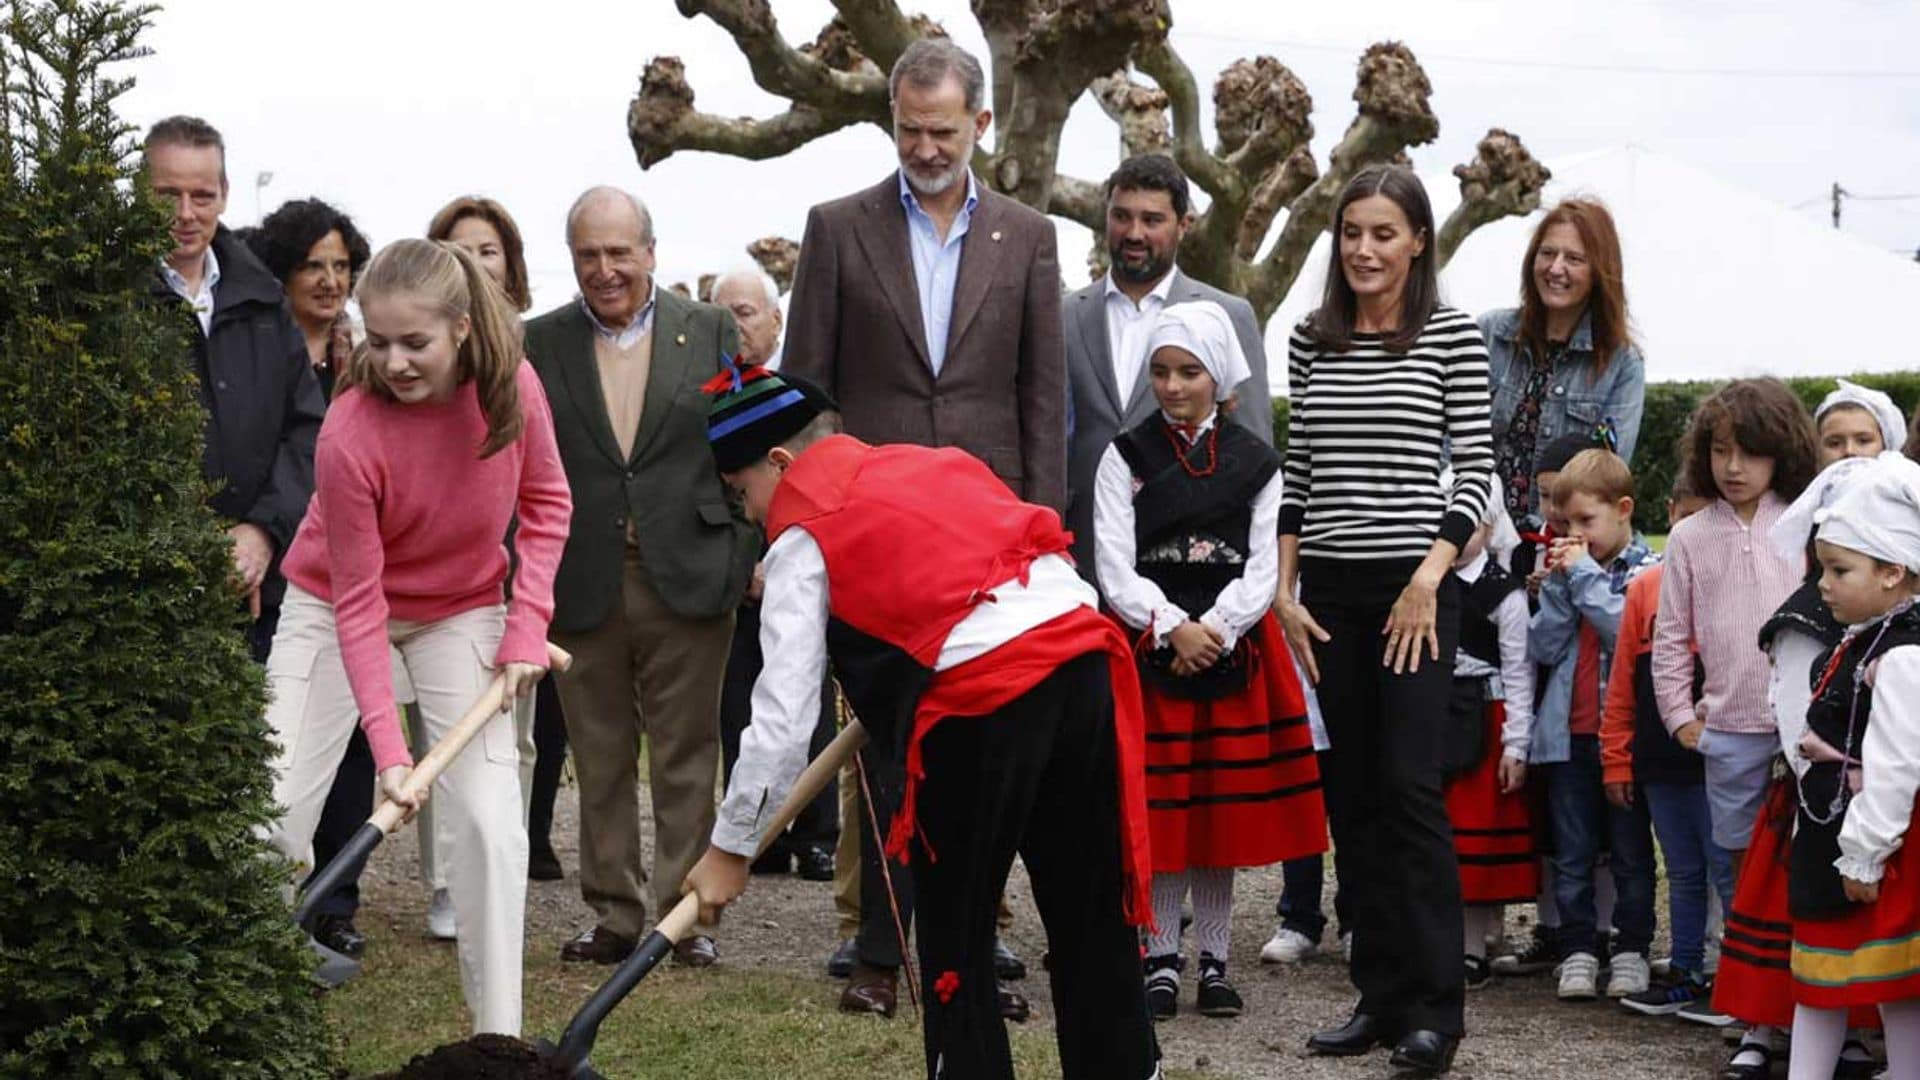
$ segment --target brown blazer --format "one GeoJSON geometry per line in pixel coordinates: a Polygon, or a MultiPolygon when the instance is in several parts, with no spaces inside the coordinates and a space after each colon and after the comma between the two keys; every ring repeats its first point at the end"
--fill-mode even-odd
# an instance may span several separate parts
{"type": "Polygon", "coordinates": [[[961,447],[982,460],[1023,499],[1063,511],[1066,504],[1066,382],[1061,293],[1054,227],[1044,215],[981,186],[962,249],[945,360],[937,379],[930,367],[897,171],[872,188],[811,209],[790,298],[782,369],[817,382],[840,402],[848,432],[867,442],[961,447]]]}

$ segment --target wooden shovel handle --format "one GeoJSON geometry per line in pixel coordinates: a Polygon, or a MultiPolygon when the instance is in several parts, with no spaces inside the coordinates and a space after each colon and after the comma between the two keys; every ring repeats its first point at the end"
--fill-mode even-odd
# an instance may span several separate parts
{"type": "MultiPolygon", "coordinates": [[[[485,726],[502,710],[505,694],[505,677],[502,673],[495,676],[481,696],[439,742],[414,765],[405,782],[406,790],[416,797],[427,790],[435,780],[485,726]]],[[[396,803],[383,800],[369,821],[385,833],[390,834],[403,820],[405,810],[396,803]]],[[[547,647],[550,671],[561,672],[569,670],[573,657],[558,646],[548,642],[547,647]]]]}
{"type": "MultiPolygon", "coordinates": [[[[820,752],[799,776],[784,801],[766,822],[756,854],[762,854],[782,836],[795,817],[820,794],[839,771],[869,739],[864,728],[857,719],[848,722],[829,745],[820,752]]],[[[699,906],[697,896],[689,891],[655,927],[656,932],[677,944],[697,925],[699,906]]]]}

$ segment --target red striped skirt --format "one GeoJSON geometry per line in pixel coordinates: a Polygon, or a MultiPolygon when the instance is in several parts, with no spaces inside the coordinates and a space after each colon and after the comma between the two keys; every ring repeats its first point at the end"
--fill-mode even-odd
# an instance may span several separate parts
{"type": "MultiPolygon", "coordinates": [[[[1787,855],[1795,806],[1795,786],[1789,778],[1776,779],[1759,814],[1740,872],[1731,909],[1727,912],[1721,959],[1714,987],[1713,1009],[1752,1025],[1790,1027],[1797,993],[1792,968],[1796,930],[1789,907],[1787,855]]],[[[1848,1023],[1853,1027],[1879,1027],[1877,1009],[1854,1009],[1848,1023]]]]}
{"type": "Polygon", "coordinates": [[[1799,919],[1793,923],[1791,965],[1795,1001],[1820,1008],[1864,1008],[1920,998],[1920,838],[1913,837],[1910,825],[1908,839],[1884,864],[1878,899],[1868,903],[1852,905],[1842,917],[1831,919],[1799,919]]]}
{"type": "Polygon", "coordinates": [[[1534,841],[1528,794],[1524,789],[1512,794],[1501,793],[1498,772],[1503,752],[1501,729],[1505,719],[1504,702],[1494,701],[1486,706],[1486,752],[1474,768],[1451,779],[1446,790],[1446,807],[1452,825],[1464,903],[1469,905],[1531,902],[1537,898],[1540,886],[1539,860],[1534,841]]]}
{"type": "Polygon", "coordinates": [[[1171,698],[1145,685],[1147,797],[1153,868],[1156,872],[1177,872],[1192,867],[1259,866],[1325,852],[1329,841],[1319,775],[1302,691],[1278,624],[1270,613],[1248,632],[1250,679],[1246,691],[1209,702],[1171,698]]]}

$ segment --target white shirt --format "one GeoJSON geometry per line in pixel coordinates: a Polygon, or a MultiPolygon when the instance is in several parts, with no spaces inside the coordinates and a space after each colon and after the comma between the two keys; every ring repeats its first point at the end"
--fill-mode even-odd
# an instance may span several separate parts
{"type": "Polygon", "coordinates": [[[204,255],[204,267],[198,290],[191,290],[182,275],[173,267],[163,260],[160,267],[163,279],[173,292],[191,305],[205,337],[210,335],[210,323],[214,305],[214,291],[220,279],[219,263],[210,245],[204,255]]]}
{"type": "Polygon", "coordinates": [[[647,301],[634,318],[623,328],[616,330],[603,323],[583,296],[577,298],[582,309],[597,334],[623,350],[630,348],[651,331],[658,290],[657,281],[650,280],[647,301]]]}
{"type": "Polygon", "coordinates": [[[1168,272],[1137,305],[1116,285],[1111,269],[1105,279],[1105,311],[1109,350],[1114,372],[1115,384],[1123,410],[1128,406],[1141,370],[1146,365],[1145,346],[1154,324],[1167,302],[1171,288],[1179,272],[1176,267],[1168,272]]]}
{"type": "Polygon", "coordinates": [[[953,311],[955,291],[963,252],[962,240],[970,230],[971,216],[978,206],[979,197],[971,169],[966,173],[967,197],[944,237],[940,235],[937,224],[925,211],[902,171],[898,174],[900,196],[907,221],[911,255],[930,367],[936,377],[941,373],[946,353],[953,311]]]}
{"type": "MultiPolygon", "coordinates": [[[[1505,717],[1501,737],[1505,755],[1524,762],[1529,754],[1533,724],[1534,667],[1528,657],[1527,646],[1530,618],[1525,591],[1516,589],[1504,598],[1494,612],[1500,659],[1499,670],[1464,651],[1456,651],[1455,676],[1465,678],[1494,677],[1494,691],[1505,702],[1505,717]]],[[[1477,582],[1489,563],[1489,554],[1483,549],[1476,558],[1454,572],[1467,587],[1477,582]]]]}
{"type": "MultiPolygon", "coordinates": [[[[1164,647],[1168,633],[1193,616],[1168,600],[1159,586],[1138,573],[1133,499],[1139,488],[1131,469],[1115,447],[1108,446],[1096,472],[1094,529],[1097,572],[1109,606],[1131,627],[1152,630],[1156,647],[1164,647]]],[[[1241,574],[1221,591],[1210,609],[1196,618],[1221,636],[1223,649],[1228,650],[1270,610],[1278,588],[1278,514],[1285,482],[1278,470],[1253,500],[1249,546],[1241,574]]],[[[1202,438],[1220,418],[1217,410],[1200,425],[1194,439],[1202,438]]]]}
{"type": "Polygon", "coordinates": [[[1784,756],[1797,777],[1803,776],[1812,763],[1800,753],[1799,743],[1808,728],[1807,717],[1812,701],[1811,671],[1826,646],[1812,635],[1788,627],[1778,631],[1772,641],[1768,697],[1776,723],[1779,741],[1784,756]]]}
{"type": "MultiPolygon", "coordinates": [[[[712,845],[738,855],[756,854],[765,823],[782,804],[807,763],[810,738],[818,716],[820,688],[827,663],[826,636],[829,607],[827,567],[819,546],[801,525],[784,531],[763,556],[765,583],[760,612],[763,667],[751,694],[752,720],[741,736],[740,754],[718,813],[712,845]]],[[[1049,554],[1032,562],[1025,586],[1015,578],[999,585],[952,630],[937,657],[935,671],[944,671],[985,654],[1033,628],[1078,608],[1096,606],[1097,596],[1064,557],[1049,554]]]]}
{"type": "Polygon", "coordinates": [[[1916,794],[1920,789],[1920,646],[1900,646],[1883,653],[1871,672],[1872,716],[1859,750],[1863,773],[1862,790],[1848,803],[1839,837],[1840,855],[1833,864],[1845,877],[1868,883],[1880,881],[1886,860],[1905,842],[1920,842],[1912,833],[1916,794]]]}

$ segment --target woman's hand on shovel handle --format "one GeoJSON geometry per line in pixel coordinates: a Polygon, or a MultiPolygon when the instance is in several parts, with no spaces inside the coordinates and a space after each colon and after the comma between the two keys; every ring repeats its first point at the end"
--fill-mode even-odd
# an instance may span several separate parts
{"type": "Polygon", "coordinates": [[[530,695],[539,681],[547,672],[546,667],[520,662],[508,662],[502,672],[505,682],[501,708],[503,713],[512,711],[516,700],[530,695]]]}
{"type": "Polygon", "coordinates": [[[700,907],[700,922],[711,926],[719,921],[723,908],[741,895],[748,886],[750,860],[745,857],[711,846],[684,880],[682,891],[697,894],[700,907]]]}
{"type": "Polygon", "coordinates": [[[405,812],[401,822],[410,821],[427,797],[425,790],[416,795],[409,792],[406,782],[412,771],[410,766],[394,765],[381,772],[378,778],[381,797],[400,806],[405,812]]]}

